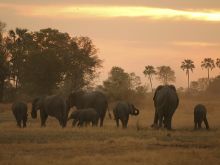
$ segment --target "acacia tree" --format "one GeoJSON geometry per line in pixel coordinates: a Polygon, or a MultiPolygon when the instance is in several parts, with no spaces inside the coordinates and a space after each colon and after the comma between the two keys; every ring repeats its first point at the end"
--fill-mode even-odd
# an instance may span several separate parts
{"type": "Polygon", "coordinates": [[[188,78],[188,91],[189,89],[190,84],[189,77],[190,69],[192,73],[194,71],[192,70],[196,67],[195,66],[193,61],[189,59],[185,59],[182,63],[181,66],[180,66],[183,71],[185,70],[186,72],[186,74],[188,78]]]}
{"type": "Polygon", "coordinates": [[[147,75],[150,82],[152,92],[153,92],[152,81],[152,76],[157,74],[156,73],[156,72],[154,67],[150,65],[146,66],[145,65],[145,70],[143,72],[146,77],[147,75]]]}
{"type": "Polygon", "coordinates": [[[214,60],[210,58],[205,58],[201,63],[201,67],[207,69],[208,73],[208,84],[210,81],[210,70],[211,70],[215,68],[214,60]]]}
{"type": "Polygon", "coordinates": [[[170,66],[159,66],[161,67],[157,67],[157,76],[158,80],[159,80],[165,85],[169,83],[170,82],[175,82],[175,78],[176,79],[174,70],[172,70],[170,66]]]}
{"type": "Polygon", "coordinates": [[[139,76],[135,75],[135,73],[130,73],[130,74],[124,71],[125,70],[119,67],[115,66],[113,66],[110,72],[108,79],[103,82],[103,86],[99,86],[99,89],[104,91],[111,99],[116,100],[126,100],[131,99],[137,96],[144,97],[148,89],[146,86],[142,85],[141,86],[141,81],[139,76]]]}
{"type": "Polygon", "coordinates": [[[113,66],[109,74],[109,76],[107,80],[103,82],[104,89],[109,97],[114,99],[117,100],[121,99],[125,99],[126,96],[129,95],[130,85],[130,81],[129,74],[124,71],[125,70],[119,67],[115,66],[113,66]]]}

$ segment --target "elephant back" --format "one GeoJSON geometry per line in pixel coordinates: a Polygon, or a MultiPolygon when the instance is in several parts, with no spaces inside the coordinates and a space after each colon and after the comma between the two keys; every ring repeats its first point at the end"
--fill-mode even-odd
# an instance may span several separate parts
{"type": "Polygon", "coordinates": [[[108,105],[107,99],[105,95],[101,92],[97,91],[94,91],[90,92],[86,92],[82,93],[77,97],[75,97],[76,100],[75,105],[77,109],[94,108],[97,112],[98,114],[102,114],[106,112],[108,105]]]}
{"type": "Polygon", "coordinates": [[[179,100],[178,96],[176,92],[177,91],[173,89],[175,88],[174,86],[170,86],[166,85],[167,86],[163,86],[161,87],[160,85],[159,91],[158,89],[155,93],[154,100],[154,104],[157,111],[175,111],[178,106],[179,102],[179,100]]]}
{"type": "Polygon", "coordinates": [[[124,101],[119,101],[121,102],[118,102],[115,106],[113,110],[114,115],[118,117],[122,117],[130,115],[129,114],[130,108],[131,108],[128,102],[124,101]]]}
{"type": "Polygon", "coordinates": [[[12,111],[15,116],[21,116],[22,117],[27,115],[27,104],[23,102],[18,101],[18,102],[13,103],[12,106],[12,111]]]}
{"type": "Polygon", "coordinates": [[[202,119],[203,119],[207,112],[206,107],[205,106],[201,104],[197,104],[194,109],[194,113],[195,117],[202,119]]]}
{"type": "Polygon", "coordinates": [[[44,98],[43,104],[43,108],[48,115],[53,116],[59,119],[64,118],[66,117],[67,119],[67,113],[68,109],[67,108],[66,101],[63,96],[57,95],[51,95],[53,96],[48,96],[44,98]]]}

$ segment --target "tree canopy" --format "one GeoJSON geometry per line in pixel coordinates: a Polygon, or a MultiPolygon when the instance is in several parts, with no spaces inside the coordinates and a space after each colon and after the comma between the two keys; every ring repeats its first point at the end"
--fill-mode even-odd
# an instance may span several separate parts
{"type": "Polygon", "coordinates": [[[70,93],[71,91],[80,89],[90,85],[92,81],[97,75],[97,70],[101,65],[102,61],[97,56],[98,52],[96,47],[89,37],[72,37],[67,33],[60,32],[60,30],[48,28],[33,32],[31,32],[26,29],[16,28],[15,30],[11,30],[6,34],[4,48],[8,55],[7,62],[8,60],[10,71],[10,81],[15,88],[16,92],[23,92],[30,96],[39,95],[51,94],[58,90],[65,88],[64,92],[70,93]]]}
{"type": "Polygon", "coordinates": [[[175,78],[176,79],[174,70],[172,70],[170,66],[159,66],[161,67],[157,67],[157,77],[160,82],[164,84],[168,84],[170,82],[175,82],[175,78]]]}

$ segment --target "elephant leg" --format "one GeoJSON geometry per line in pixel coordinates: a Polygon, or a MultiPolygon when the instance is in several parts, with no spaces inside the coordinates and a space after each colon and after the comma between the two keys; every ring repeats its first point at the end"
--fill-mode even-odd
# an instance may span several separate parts
{"type": "Polygon", "coordinates": [[[100,116],[100,127],[102,127],[103,126],[104,116],[100,116]]]}
{"type": "Polygon", "coordinates": [[[23,121],[23,128],[27,127],[26,126],[27,118],[24,118],[23,121]]]}
{"type": "Polygon", "coordinates": [[[198,124],[198,129],[201,129],[201,123],[203,122],[199,121],[198,124]]]}
{"type": "Polygon", "coordinates": [[[170,130],[172,129],[171,125],[172,117],[169,117],[166,122],[166,127],[169,131],[170,130]]]}
{"type": "Polygon", "coordinates": [[[119,126],[119,119],[117,118],[115,118],[117,129],[119,126]]]}
{"type": "Polygon", "coordinates": [[[194,121],[194,130],[196,130],[198,125],[198,122],[196,121],[194,121]]]}
{"type": "Polygon", "coordinates": [[[40,113],[41,121],[41,127],[46,127],[46,121],[48,117],[48,115],[46,113],[42,112],[40,113]]]}
{"type": "Polygon", "coordinates": [[[21,120],[20,119],[16,119],[17,123],[17,125],[20,129],[21,127],[21,120]]]}
{"type": "Polygon", "coordinates": [[[121,121],[122,123],[122,127],[125,128],[126,128],[126,119],[124,117],[121,121]]]}
{"type": "Polygon", "coordinates": [[[206,117],[204,117],[204,122],[207,130],[209,130],[209,126],[208,121],[206,117]]]}
{"type": "Polygon", "coordinates": [[[123,119],[120,118],[121,123],[122,125],[122,129],[124,127],[124,123],[123,119]]]}
{"type": "Polygon", "coordinates": [[[73,119],[72,126],[73,127],[75,127],[78,121],[79,120],[73,119]]]}
{"type": "Polygon", "coordinates": [[[163,127],[162,126],[163,120],[163,115],[162,114],[158,114],[159,124],[159,128],[163,127]]]}
{"type": "Polygon", "coordinates": [[[63,128],[64,128],[64,124],[62,119],[58,119],[59,121],[60,126],[63,128]]]}
{"type": "Polygon", "coordinates": [[[81,120],[79,120],[78,126],[81,127],[83,127],[83,123],[85,123],[81,120]]]}
{"type": "Polygon", "coordinates": [[[158,114],[155,109],[154,121],[152,125],[150,126],[153,127],[157,127],[158,123],[158,114]]]}
{"type": "Polygon", "coordinates": [[[125,128],[127,128],[128,123],[129,119],[129,115],[125,120],[125,128]]]}
{"type": "Polygon", "coordinates": [[[97,126],[97,119],[94,119],[92,122],[92,126],[97,126]]]}

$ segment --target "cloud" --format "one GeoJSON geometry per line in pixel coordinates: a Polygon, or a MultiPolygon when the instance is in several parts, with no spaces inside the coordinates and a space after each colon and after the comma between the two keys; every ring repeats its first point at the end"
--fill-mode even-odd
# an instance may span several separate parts
{"type": "Polygon", "coordinates": [[[177,46],[183,46],[198,47],[220,47],[220,43],[216,43],[204,42],[196,42],[184,41],[186,42],[182,41],[180,42],[173,42],[170,44],[177,46]]]}
{"type": "Polygon", "coordinates": [[[83,5],[54,6],[48,5],[37,5],[39,6],[31,5],[24,5],[6,4],[2,3],[4,4],[0,4],[0,8],[7,8],[16,10],[18,14],[19,14],[31,17],[44,17],[55,18],[59,17],[72,19],[75,18],[111,18],[124,17],[133,18],[140,17],[153,20],[162,20],[166,19],[171,20],[188,20],[203,21],[220,22],[220,10],[189,10],[166,8],[153,7],[141,6],[113,6],[105,5],[107,6],[83,5]]]}

